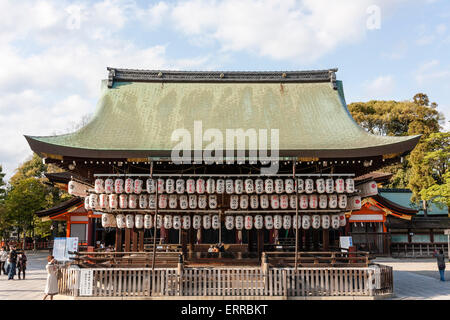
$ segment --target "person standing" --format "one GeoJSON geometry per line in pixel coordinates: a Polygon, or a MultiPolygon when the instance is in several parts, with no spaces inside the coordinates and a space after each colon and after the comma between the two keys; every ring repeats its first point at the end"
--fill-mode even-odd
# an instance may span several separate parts
{"type": "Polygon", "coordinates": [[[18,273],[18,278],[21,279],[21,272],[23,276],[23,279],[25,279],[25,273],[27,261],[27,258],[24,251],[23,253],[19,254],[18,259],[17,265],[18,273]]]}
{"type": "Polygon", "coordinates": [[[46,266],[47,274],[48,272],[46,286],[44,292],[45,294],[43,300],[46,300],[47,296],[50,296],[50,300],[53,300],[53,296],[58,293],[58,283],[57,276],[58,268],[57,263],[53,256],[49,255],[47,258],[48,263],[46,266]]]}
{"type": "Polygon", "coordinates": [[[446,265],[445,264],[445,255],[443,254],[443,250],[441,249],[438,254],[435,250],[434,256],[436,257],[439,271],[440,275],[440,279],[441,281],[445,281],[444,273],[446,265]]]}
{"type": "Polygon", "coordinates": [[[15,247],[11,247],[11,250],[9,254],[8,265],[7,270],[8,268],[8,280],[13,280],[16,272],[17,254],[15,247]]]}
{"type": "Polygon", "coordinates": [[[0,275],[3,271],[4,276],[5,275],[7,274],[6,269],[5,267],[8,256],[8,252],[7,252],[5,247],[2,247],[0,251],[0,275]]]}

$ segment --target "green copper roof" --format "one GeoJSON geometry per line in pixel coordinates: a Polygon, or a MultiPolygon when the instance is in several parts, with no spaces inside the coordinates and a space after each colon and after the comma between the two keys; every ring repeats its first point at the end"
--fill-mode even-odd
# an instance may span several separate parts
{"type": "MultiPolygon", "coordinates": [[[[124,153],[128,156],[151,156],[153,152],[168,152],[179,142],[171,141],[172,132],[179,128],[185,128],[193,134],[194,121],[202,121],[204,133],[209,128],[220,129],[225,138],[226,129],[279,129],[280,155],[283,150],[294,156],[340,157],[369,156],[406,152],[411,150],[418,141],[419,136],[396,137],[372,135],[357,125],[351,116],[346,106],[341,82],[337,80],[337,90],[328,82],[294,83],[242,83],[142,82],[115,82],[109,89],[104,80],[101,94],[94,117],[87,125],[73,133],[55,136],[37,137],[26,136],[34,152],[74,156],[112,157],[124,153]]],[[[204,142],[203,147],[210,143],[204,142]]]]}

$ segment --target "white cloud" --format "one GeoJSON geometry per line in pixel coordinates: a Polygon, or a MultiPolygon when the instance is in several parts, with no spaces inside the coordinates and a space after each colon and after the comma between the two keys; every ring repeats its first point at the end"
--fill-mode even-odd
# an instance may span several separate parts
{"type": "Polygon", "coordinates": [[[395,89],[395,81],[393,75],[383,75],[385,76],[380,76],[376,78],[369,82],[365,82],[363,85],[366,95],[371,99],[390,99],[392,94],[395,89]]]}
{"type": "Polygon", "coordinates": [[[433,81],[436,81],[444,79],[448,79],[450,76],[450,67],[440,67],[440,61],[435,59],[422,64],[418,68],[414,73],[415,79],[419,85],[427,84],[433,81]]]}

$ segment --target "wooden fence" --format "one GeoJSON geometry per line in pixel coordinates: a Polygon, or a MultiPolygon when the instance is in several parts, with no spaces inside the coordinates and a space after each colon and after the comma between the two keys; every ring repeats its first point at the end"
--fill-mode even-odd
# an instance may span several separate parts
{"type": "Polygon", "coordinates": [[[391,243],[391,256],[394,257],[433,257],[433,252],[441,249],[445,252],[448,252],[448,245],[445,243],[391,243]]]}

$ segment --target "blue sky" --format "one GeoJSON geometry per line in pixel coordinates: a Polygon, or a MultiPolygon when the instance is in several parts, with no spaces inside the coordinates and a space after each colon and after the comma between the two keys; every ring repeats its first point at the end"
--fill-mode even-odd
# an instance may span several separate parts
{"type": "Polygon", "coordinates": [[[197,0],[154,1],[112,0],[86,1],[50,0],[1,0],[0,6],[0,161],[9,178],[13,170],[32,153],[22,135],[48,135],[70,132],[85,114],[93,113],[99,93],[100,80],[107,77],[106,66],[145,69],[215,70],[302,70],[338,68],[337,78],[343,80],[347,103],[374,99],[409,100],[418,92],[427,93],[446,117],[445,128],[450,129],[450,2],[443,0],[275,0],[269,1],[231,0],[227,1],[197,0]]]}

